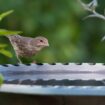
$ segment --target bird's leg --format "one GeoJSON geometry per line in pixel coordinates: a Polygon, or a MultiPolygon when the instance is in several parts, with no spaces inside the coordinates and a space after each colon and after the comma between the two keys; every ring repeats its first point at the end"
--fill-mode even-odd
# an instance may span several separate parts
{"type": "Polygon", "coordinates": [[[32,63],[36,64],[36,63],[35,59],[32,63]]]}

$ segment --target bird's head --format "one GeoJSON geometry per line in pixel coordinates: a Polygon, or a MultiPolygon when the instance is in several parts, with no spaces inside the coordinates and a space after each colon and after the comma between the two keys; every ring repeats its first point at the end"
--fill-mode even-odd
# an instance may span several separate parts
{"type": "Polygon", "coordinates": [[[36,50],[40,50],[45,47],[48,47],[49,45],[47,38],[40,36],[35,38],[34,38],[32,42],[34,48],[35,46],[36,50]]]}

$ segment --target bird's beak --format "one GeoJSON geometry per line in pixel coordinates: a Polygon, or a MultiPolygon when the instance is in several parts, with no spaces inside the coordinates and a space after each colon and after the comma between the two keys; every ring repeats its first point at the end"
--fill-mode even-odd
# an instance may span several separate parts
{"type": "Polygon", "coordinates": [[[48,44],[47,42],[46,47],[49,47],[49,43],[48,44]]]}

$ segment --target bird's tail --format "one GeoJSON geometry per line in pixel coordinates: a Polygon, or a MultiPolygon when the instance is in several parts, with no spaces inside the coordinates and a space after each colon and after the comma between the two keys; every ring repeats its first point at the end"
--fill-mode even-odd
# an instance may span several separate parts
{"type": "Polygon", "coordinates": [[[7,37],[9,39],[11,39],[9,38],[13,35],[5,35],[5,37],[7,37]]]}
{"type": "Polygon", "coordinates": [[[19,35],[5,35],[5,38],[6,36],[9,40],[14,39],[20,37],[19,35]]]}

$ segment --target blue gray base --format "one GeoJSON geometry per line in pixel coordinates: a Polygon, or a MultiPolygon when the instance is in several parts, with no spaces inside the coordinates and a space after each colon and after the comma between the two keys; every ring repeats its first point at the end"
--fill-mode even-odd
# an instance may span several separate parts
{"type": "Polygon", "coordinates": [[[38,86],[22,85],[15,85],[9,84],[5,84],[0,87],[0,92],[9,93],[21,94],[25,94],[38,95],[64,95],[68,96],[67,95],[71,96],[75,95],[73,96],[105,96],[105,86],[61,86],[63,87],[59,86],[44,86],[46,87],[42,86],[38,86]]]}

